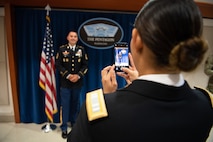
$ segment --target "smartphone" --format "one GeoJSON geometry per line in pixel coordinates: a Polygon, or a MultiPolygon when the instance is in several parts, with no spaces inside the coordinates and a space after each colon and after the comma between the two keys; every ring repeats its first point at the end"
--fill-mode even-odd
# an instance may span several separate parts
{"type": "Polygon", "coordinates": [[[129,67],[129,60],[128,55],[129,51],[128,44],[127,42],[118,42],[114,44],[114,50],[115,66],[115,71],[118,72],[122,72],[121,68],[124,67],[129,67]]]}

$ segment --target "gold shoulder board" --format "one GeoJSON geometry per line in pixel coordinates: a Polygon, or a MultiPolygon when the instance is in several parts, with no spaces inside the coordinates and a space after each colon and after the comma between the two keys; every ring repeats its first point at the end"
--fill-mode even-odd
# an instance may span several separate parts
{"type": "Polygon", "coordinates": [[[194,87],[197,89],[203,92],[206,92],[206,95],[207,93],[211,101],[212,107],[213,109],[213,94],[209,91],[206,89],[198,87],[194,87]]]}
{"type": "Polygon", "coordinates": [[[86,108],[89,121],[95,120],[99,118],[102,118],[108,116],[107,109],[106,111],[106,106],[104,98],[102,89],[100,89],[90,92],[89,91],[86,95],[86,108]]]}

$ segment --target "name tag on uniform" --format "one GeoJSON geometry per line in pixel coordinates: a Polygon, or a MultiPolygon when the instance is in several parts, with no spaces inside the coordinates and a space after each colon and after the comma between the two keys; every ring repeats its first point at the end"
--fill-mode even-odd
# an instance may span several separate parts
{"type": "Polygon", "coordinates": [[[86,94],[86,105],[87,113],[89,121],[95,120],[99,118],[102,118],[108,116],[107,109],[106,111],[106,106],[104,98],[102,89],[98,89],[98,90],[93,91],[86,94]]]}

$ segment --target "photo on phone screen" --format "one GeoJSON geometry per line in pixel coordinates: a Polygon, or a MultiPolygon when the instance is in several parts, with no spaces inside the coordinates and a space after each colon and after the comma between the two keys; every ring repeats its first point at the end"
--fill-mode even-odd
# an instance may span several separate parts
{"type": "Polygon", "coordinates": [[[128,51],[129,53],[128,48],[128,43],[124,42],[119,42],[121,43],[115,43],[114,45],[115,61],[115,71],[118,72],[122,72],[121,68],[124,67],[129,67],[129,64],[128,51]]]}

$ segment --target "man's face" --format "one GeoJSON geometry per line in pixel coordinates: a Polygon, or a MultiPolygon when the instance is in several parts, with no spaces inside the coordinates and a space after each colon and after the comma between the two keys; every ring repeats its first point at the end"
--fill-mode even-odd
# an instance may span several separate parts
{"type": "Polygon", "coordinates": [[[77,43],[78,39],[77,33],[75,32],[70,32],[67,37],[67,39],[69,43],[69,44],[74,45],[77,43]]]}

